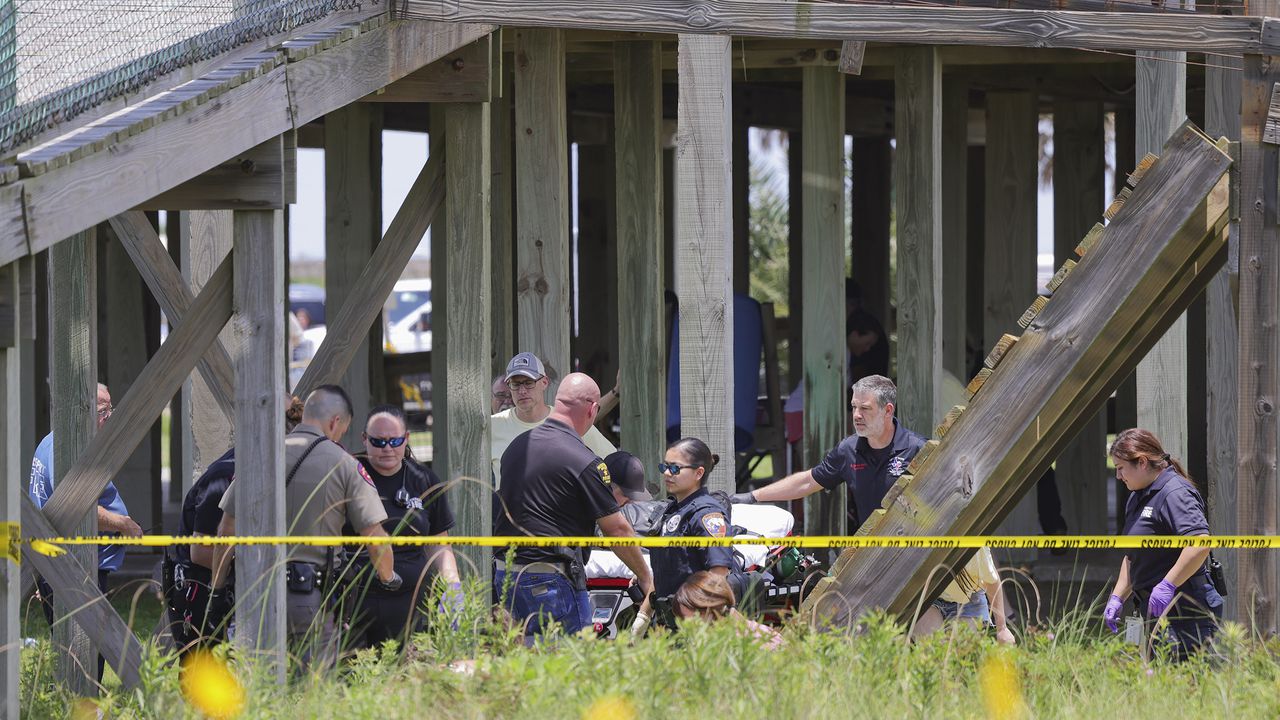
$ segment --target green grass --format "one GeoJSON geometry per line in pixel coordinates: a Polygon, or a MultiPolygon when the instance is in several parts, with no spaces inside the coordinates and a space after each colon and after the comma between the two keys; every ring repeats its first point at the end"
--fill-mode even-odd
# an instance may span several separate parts
{"type": "MultiPolygon", "coordinates": [[[[1213,659],[1205,656],[1180,665],[1143,659],[1138,649],[1102,632],[1094,615],[1074,614],[1045,631],[1022,636],[1016,650],[999,649],[985,633],[960,625],[913,644],[906,641],[903,627],[882,617],[870,617],[858,635],[786,629],[787,645],[774,653],[763,648],[730,620],[716,625],[692,623],[675,635],[660,633],[635,643],[566,638],[553,645],[525,649],[511,632],[487,622],[487,605],[473,597],[458,633],[442,625],[414,637],[406,654],[392,647],[362,653],[338,670],[276,687],[266,675],[233,658],[231,667],[246,685],[248,704],[243,717],[260,718],[491,718],[719,717],[724,718],[980,718],[1000,715],[984,705],[983,687],[997,687],[981,668],[995,655],[1008,660],[1013,669],[1013,689],[994,697],[1006,709],[1024,704],[1029,717],[1128,718],[1209,717],[1277,717],[1280,713],[1280,643],[1251,640],[1239,625],[1226,626],[1213,659]],[[477,672],[465,675],[448,667],[457,660],[475,660],[477,672]],[[603,702],[618,714],[590,713],[603,702]]],[[[176,669],[168,656],[153,652],[145,663],[142,687],[129,694],[110,688],[102,703],[107,717],[150,718],[196,717],[179,694],[176,669]]],[[[65,717],[69,701],[50,680],[48,646],[44,644],[23,651],[23,717],[65,717]]]]}

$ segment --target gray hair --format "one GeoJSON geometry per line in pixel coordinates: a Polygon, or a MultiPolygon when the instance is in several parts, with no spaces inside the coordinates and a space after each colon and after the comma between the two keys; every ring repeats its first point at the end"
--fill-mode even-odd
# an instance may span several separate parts
{"type": "Polygon", "coordinates": [[[896,387],[893,381],[882,375],[871,375],[862,378],[852,385],[851,395],[864,394],[870,394],[875,396],[879,406],[883,408],[890,403],[896,407],[896,387]]]}

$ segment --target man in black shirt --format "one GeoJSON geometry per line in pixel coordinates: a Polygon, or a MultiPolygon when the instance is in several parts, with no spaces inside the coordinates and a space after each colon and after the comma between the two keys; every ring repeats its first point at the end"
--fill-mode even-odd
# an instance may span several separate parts
{"type": "Polygon", "coordinates": [[[892,381],[880,375],[871,375],[853,384],[851,397],[855,434],[844,439],[814,468],[793,474],[754,491],[731,496],[731,501],[737,503],[769,502],[798,499],[823,489],[831,489],[845,483],[848,489],[849,533],[855,532],[879,507],[886,493],[903,473],[925,442],[924,438],[899,424],[894,415],[896,407],[896,387],[892,381]]]}
{"type": "MultiPolygon", "coordinates": [[[[495,515],[494,536],[592,536],[597,523],[605,536],[633,537],[632,528],[623,516],[614,497],[607,465],[584,444],[581,437],[591,428],[597,415],[600,392],[595,382],[582,373],[568,374],[558,389],[554,406],[545,423],[516,437],[502,455],[498,511],[495,515]]],[[[526,623],[526,636],[541,634],[549,621],[556,621],[570,634],[590,625],[590,608],[581,549],[558,547],[554,548],[519,548],[511,565],[505,564],[505,549],[495,549],[495,588],[516,620],[526,623]],[[503,587],[509,573],[511,577],[511,587],[503,587]]],[[[653,590],[653,579],[639,548],[613,548],[634,574],[646,598],[653,590]]],[[[641,611],[648,612],[647,598],[641,611]]]]}

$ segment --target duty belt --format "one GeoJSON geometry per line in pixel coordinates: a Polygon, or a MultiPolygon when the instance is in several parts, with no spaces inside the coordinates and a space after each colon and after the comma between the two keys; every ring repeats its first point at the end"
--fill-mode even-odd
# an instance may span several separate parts
{"type": "Polygon", "coordinates": [[[515,563],[508,565],[501,559],[495,559],[495,569],[499,571],[518,573],[530,572],[535,573],[543,573],[550,572],[564,576],[569,578],[569,574],[564,563],[537,562],[525,564],[515,563]]]}

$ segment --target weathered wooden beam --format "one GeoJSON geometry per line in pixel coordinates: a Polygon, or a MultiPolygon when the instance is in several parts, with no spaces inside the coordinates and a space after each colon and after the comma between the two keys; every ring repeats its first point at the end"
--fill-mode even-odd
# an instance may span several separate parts
{"type": "MultiPolygon", "coordinates": [[[[236,360],[236,491],[234,512],[237,533],[252,536],[279,536],[287,533],[285,497],[284,410],[285,383],[284,278],[283,212],[267,210],[235,211],[233,252],[235,325],[240,347],[236,360]]],[[[236,642],[272,668],[277,682],[284,683],[287,646],[284,573],[285,547],[280,545],[250,545],[237,548],[236,642]]]]}
{"type": "MultiPolygon", "coordinates": [[[[1188,458],[1187,395],[1187,324],[1185,316],[1173,324],[1137,369],[1137,425],[1156,433],[1167,453],[1182,459],[1188,458]]],[[[1136,61],[1136,153],[1139,158],[1148,153],[1157,153],[1164,141],[1186,117],[1186,52],[1139,52],[1136,61]]]]}
{"type": "MultiPolygon", "coordinates": [[[[1147,350],[1202,289],[1225,258],[1225,229],[1228,211],[1230,158],[1188,122],[1165,144],[1162,155],[1094,251],[1075,270],[1001,363],[905,492],[898,496],[869,532],[889,536],[984,534],[991,531],[1030,488],[1082,421],[1094,414],[1147,350]]],[[[970,552],[905,548],[847,552],[835,577],[812,593],[805,610],[821,621],[848,624],[871,608],[883,608],[898,616],[913,612],[922,592],[926,600],[941,589],[946,573],[934,573],[935,566],[956,567],[970,552]]]]}
{"type": "Polygon", "coordinates": [[[515,277],[514,273],[515,235],[513,222],[515,186],[513,100],[513,74],[504,71],[500,82],[505,86],[502,93],[491,101],[490,139],[492,181],[490,186],[491,218],[490,222],[492,315],[491,326],[491,371],[494,376],[503,372],[508,362],[516,353],[515,277]]]}
{"type": "MultiPolygon", "coordinates": [[[[1103,205],[1104,155],[1104,116],[1102,102],[1059,100],[1053,107],[1054,170],[1053,175],[1055,261],[1060,264],[1073,261],[1078,240],[1089,231],[1103,205]]],[[[1108,531],[1107,500],[1113,480],[1107,469],[1106,456],[1106,411],[1093,415],[1057,458],[1055,472],[1056,485],[1063,503],[1062,512],[1071,533],[1104,534],[1108,531]]]]}
{"type": "Polygon", "coordinates": [[[1097,49],[1177,49],[1223,53],[1257,52],[1267,54],[1280,52],[1280,39],[1264,18],[1179,14],[992,9],[905,6],[883,7],[860,4],[813,4],[798,12],[795,4],[776,0],[718,0],[713,4],[683,0],[650,0],[622,5],[604,0],[469,0],[465,3],[436,0],[404,0],[404,17],[457,22],[496,23],[517,26],[793,38],[804,38],[947,45],[984,45],[1097,49]]]}
{"type": "Polygon", "coordinates": [[[847,40],[842,42],[838,66],[841,73],[855,75],[861,74],[867,47],[866,41],[847,40]]]}
{"type": "MultiPolygon", "coordinates": [[[[359,287],[360,275],[368,263],[382,234],[382,112],[380,106],[354,102],[325,115],[325,154],[325,304],[327,317],[333,318],[359,287]]],[[[349,393],[356,418],[367,418],[374,390],[370,375],[374,361],[382,356],[382,323],[372,322],[348,340],[358,346],[338,383],[349,393]]],[[[353,421],[341,443],[347,447],[360,447],[363,426],[353,421]]],[[[377,302],[381,306],[387,300],[385,295],[377,302]]]]}
{"type": "MultiPolygon", "coordinates": [[[[432,351],[429,369],[431,377],[431,403],[433,408],[444,408],[448,401],[448,362],[449,324],[436,322],[432,329],[432,351]]],[[[443,168],[448,166],[446,104],[429,105],[429,160],[439,158],[443,168]]],[[[449,265],[447,261],[433,261],[430,268],[432,285],[432,316],[448,318],[451,299],[449,265]]],[[[431,219],[430,250],[432,258],[446,258],[449,252],[448,212],[439,212],[431,219]]],[[[432,467],[439,477],[449,477],[450,460],[449,443],[432,443],[432,467]]],[[[448,414],[444,412],[432,412],[432,437],[448,438],[448,414]]],[[[448,198],[446,189],[442,204],[448,198]]]]}
{"type": "Polygon", "coordinates": [[[327,335],[296,386],[295,393],[302,398],[319,385],[338,382],[354,354],[364,346],[357,341],[375,319],[444,200],[443,168],[441,158],[433,155],[419,174],[361,275],[347,301],[329,322],[327,335]]]}
{"type": "MultiPolygon", "coordinates": [[[[49,257],[49,283],[51,290],[51,326],[60,329],[52,334],[50,376],[52,411],[54,499],[77,488],[74,463],[91,446],[98,428],[96,410],[98,374],[97,353],[98,341],[96,231],[91,228],[52,248],[49,257]]],[[[54,590],[55,622],[52,639],[58,655],[56,675],[63,687],[80,696],[97,696],[96,650],[80,623],[72,621],[76,607],[54,590]]],[[[103,487],[98,487],[92,497],[73,506],[73,510],[65,515],[62,530],[70,535],[98,535],[95,502],[103,487]]],[[[98,547],[82,546],[68,552],[90,573],[75,580],[97,586],[98,547]]],[[[48,499],[45,512],[56,508],[55,500],[48,499]]],[[[122,466],[127,452],[120,459],[122,466]]]]}
{"type": "Polygon", "coordinates": [[[492,87],[493,71],[491,64],[491,36],[487,36],[456,50],[361,99],[364,102],[386,103],[409,102],[487,102],[497,94],[497,89],[492,87]]]}
{"type": "Polygon", "coordinates": [[[191,306],[183,323],[174,330],[140,375],[132,388],[116,404],[115,412],[82,452],[68,459],[64,466],[68,469],[44,508],[44,513],[61,535],[76,534],[77,522],[94,504],[109,480],[114,476],[167,403],[207,349],[220,329],[231,318],[231,262],[225,259],[191,306]]]}
{"type": "Polygon", "coordinates": [[[518,29],[515,33],[515,52],[516,258],[516,280],[518,351],[531,351],[542,360],[552,380],[551,393],[570,368],[570,261],[569,188],[564,45],[563,30],[518,29]]]}
{"type": "MultiPolygon", "coordinates": [[[[1241,120],[1239,282],[1238,447],[1236,471],[1238,533],[1273,535],[1280,531],[1277,486],[1278,433],[1276,403],[1280,393],[1280,338],[1274,321],[1280,312],[1280,201],[1277,197],[1280,147],[1262,142],[1271,89],[1280,79],[1280,67],[1273,58],[1246,54],[1241,75],[1241,120]]],[[[1274,635],[1280,625],[1280,557],[1263,551],[1238,552],[1238,616],[1264,637],[1274,635]]]]}
{"type": "MultiPolygon", "coordinates": [[[[487,484],[491,472],[489,399],[492,379],[489,374],[490,342],[490,182],[490,110],[485,103],[455,103],[446,107],[446,142],[448,149],[445,182],[449,189],[446,199],[448,250],[442,259],[433,255],[433,262],[448,262],[450,277],[467,279],[464,291],[454,293],[448,315],[442,319],[450,326],[446,352],[448,392],[442,409],[447,418],[449,456],[448,481],[459,481],[448,491],[458,519],[457,534],[486,535],[492,531],[493,495],[487,484]]],[[[484,547],[455,550],[468,559],[482,585],[490,579],[490,554],[484,547]]]]}
{"type": "MultiPolygon", "coordinates": [[[[134,210],[112,217],[109,223],[171,324],[180,326],[194,299],[193,293],[143,212],[134,210]]],[[[233,393],[234,377],[230,355],[222,343],[216,340],[209,352],[199,360],[198,368],[213,398],[229,419],[234,415],[233,393]]]]}
{"type": "Polygon", "coordinates": [[[234,156],[192,179],[139,204],[135,210],[190,210],[282,208],[297,199],[291,183],[285,180],[296,171],[296,147],[293,142],[285,143],[286,135],[280,135],[234,156]]]}
{"type": "MultiPolygon", "coordinates": [[[[806,311],[803,318],[804,402],[803,465],[811,468],[844,437],[847,400],[844,283],[845,224],[844,219],[844,94],[845,76],[831,67],[808,67],[803,70],[802,132],[805,139],[802,160],[803,243],[804,305],[806,311]]],[[[811,535],[843,535],[846,527],[846,500],[844,488],[810,495],[805,501],[805,533],[811,535]]]]}
{"type": "MultiPolygon", "coordinates": [[[[618,306],[620,381],[620,406],[621,444],[640,458],[661,456],[665,448],[666,392],[653,390],[667,387],[667,370],[664,354],[651,351],[666,346],[663,292],[665,285],[663,269],[663,178],[661,141],[662,119],[662,85],[658,41],[622,42],[615,45],[615,163],[617,206],[617,277],[619,297],[628,299],[618,306]]],[[[655,463],[645,463],[647,481],[654,487],[660,487],[655,463]]]]}
{"type": "Polygon", "coordinates": [[[895,79],[897,155],[893,182],[897,223],[897,286],[898,383],[904,388],[894,415],[902,424],[920,431],[934,426],[944,413],[940,399],[942,363],[942,288],[943,230],[940,198],[942,194],[942,72],[933,47],[904,49],[895,79]]]}
{"type": "Polygon", "coordinates": [[[26,229],[2,236],[10,241],[0,243],[0,264],[46,248],[68,236],[103,221],[207,171],[233,156],[356,100],[491,32],[491,26],[413,21],[390,22],[300,60],[281,65],[182,114],[180,122],[162,121],[112,145],[112,152],[92,152],[71,163],[5,187],[13,190],[0,190],[0,228],[26,229]],[[19,194],[7,199],[6,192],[19,194]]]}
{"type": "Polygon", "coordinates": [[[734,387],[732,267],[731,146],[732,121],[729,38],[681,34],[679,41],[679,90],[676,165],[676,246],[675,287],[679,300],[679,319],[681,434],[702,438],[720,458],[723,469],[711,476],[710,489],[734,492],[734,387]]]}
{"type": "MultiPolygon", "coordinates": [[[[19,314],[22,310],[19,283],[22,272],[18,261],[0,268],[0,404],[4,409],[0,413],[0,473],[12,480],[0,486],[0,523],[19,523],[21,514],[22,483],[14,481],[22,476],[24,454],[21,449],[22,410],[19,335],[19,314]]],[[[15,718],[19,716],[21,638],[22,634],[19,610],[21,598],[21,571],[18,552],[13,543],[18,533],[5,530],[11,551],[0,557],[0,716],[15,718]]]]}

